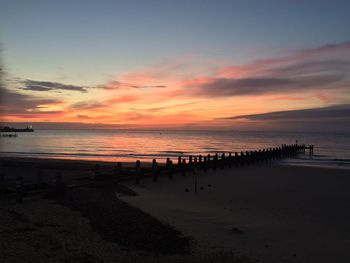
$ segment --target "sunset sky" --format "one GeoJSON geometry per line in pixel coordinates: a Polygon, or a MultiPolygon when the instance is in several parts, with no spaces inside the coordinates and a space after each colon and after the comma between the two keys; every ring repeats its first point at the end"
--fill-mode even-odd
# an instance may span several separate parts
{"type": "Polygon", "coordinates": [[[286,0],[222,1],[75,1],[0,0],[0,40],[3,75],[1,85],[1,123],[33,124],[44,128],[100,128],[173,129],[279,129],[350,130],[350,1],[292,1],[286,0]]]}

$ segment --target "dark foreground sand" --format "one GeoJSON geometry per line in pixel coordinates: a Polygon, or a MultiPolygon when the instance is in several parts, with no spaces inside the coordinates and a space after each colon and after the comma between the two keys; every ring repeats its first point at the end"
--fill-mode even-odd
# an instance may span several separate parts
{"type": "Polygon", "coordinates": [[[218,172],[198,175],[198,193],[194,194],[194,175],[184,178],[178,177],[170,183],[166,178],[156,183],[145,180],[141,186],[130,185],[133,190],[140,194],[135,197],[122,197],[126,202],[176,227],[186,235],[193,236],[197,242],[196,249],[198,253],[206,254],[219,251],[232,251],[237,254],[244,254],[257,261],[268,262],[350,262],[350,175],[348,170],[344,170],[278,165],[237,168],[218,172]],[[185,192],[186,187],[190,192],[185,192]]]}
{"type": "MultiPolygon", "coordinates": [[[[157,184],[148,179],[141,181],[141,185],[137,186],[132,183],[127,183],[130,188],[138,193],[138,196],[129,196],[116,184],[111,181],[93,183],[82,181],[86,186],[69,190],[63,195],[48,199],[37,195],[26,197],[22,204],[15,204],[14,199],[0,198],[0,262],[340,262],[350,262],[350,254],[347,250],[350,245],[350,178],[346,170],[275,165],[235,168],[214,173],[198,174],[198,194],[194,193],[194,174],[189,174],[185,177],[176,175],[172,181],[167,178],[159,178],[157,184]]],[[[5,169],[7,178],[21,174],[31,176],[40,165],[45,166],[45,173],[51,176],[55,170],[64,168],[66,177],[90,176],[92,170],[75,162],[30,162],[24,165],[22,160],[11,159],[19,164],[5,169]]]]}

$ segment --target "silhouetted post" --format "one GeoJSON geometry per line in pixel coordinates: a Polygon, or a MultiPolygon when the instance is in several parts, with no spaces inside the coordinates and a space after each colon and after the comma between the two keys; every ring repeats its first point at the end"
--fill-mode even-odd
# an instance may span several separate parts
{"type": "Polygon", "coordinates": [[[23,177],[19,176],[16,179],[16,203],[21,203],[23,200],[23,177]]]}
{"type": "Polygon", "coordinates": [[[99,179],[100,177],[100,166],[101,165],[97,164],[95,166],[95,174],[94,179],[99,179]]]}
{"type": "Polygon", "coordinates": [[[187,175],[186,174],[186,159],[182,159],[181,174],[183,176],[187,175]]]}
{"type": "Polygon", "coordinates": [[[173,177],[173,164],[171,160],[169,159],[171,158],[167,158],[166,161],[166,168],[168,175],[169,179],[172,179],[173,177]]]}
{"type": "Polygon", "coordinates": [[[178,156],[178,165],[177,163],[178,167],[181,167],[182,163],[181,156],[178,156]]]}
{"type": "Polygon", "coordinates": [[[251,152],[247,151],[246,150],[246,154],[244,155],[246,155],[247,165],[249,166],[251,163],[251,152]]]}
{"type": "Polygon", "coordinates": [[[158,165],[156,159],[153,159],[152,163],[152,167],[153,181],[156,182],[158,177],[158,165]]]}
{"type": "Polygon", "coordinates": [[[197,179],[198,181],[197,176],[197,172],[195,175],[195,194],[197,194],[197,179]]]}
{"type": "Polygon", "coordinates": [[[189,158],[188,163],[187,167],[188,166],[189,171],[193,171],[194,170],[193,167],[194,169],[193,164],[193,158],[190,154],[189,158]]]}
{"type": "Polygon", "coordinates": [[[197,174],[197,168],[198,170],[197,164],[198,166],[197,161],[197,157],[194,157],[193,168],[193,173],[196,174],[197,174]]]}
{"type": "Polygon", "coordinates": [[[232,166],[232,154],[233,153],[229,152],[228,161],[228,167],[231,168],[232,166]]]}
{"type": "Polygon", "coordinates": [[[239,164],[239,157],[238,152],[235,152],[235,156],[234,163],[237,168],[239,164]]]}
{"type": "Polygon", "coordinates": [[[213,170],[216,171],[218,160],[218,154],[217,152],[214,156],[213,165],[213,170]]]}
{"type": "Polygon", "coordinates": [[[140,160],[137,160],[135,164],[135,168],[136,178],[135,183],[138,184],[140,183],[141,171],[141,164],[140,160]]]}
{"type": "Polygon", "coordinates": [[[206,174],[207,171],[207,169],[208,163],[207,158],[208,157],[204,156],[203,165],[203,170],[206,174]]]}
{"type": "Polygon", "coordinates": [[[222,153],[221,158],[221,170],[223,170],[225,165],[226,160],[225,153],[222,153]]]}
{"type": "Polygon", "coordinates": [[[245,164],[245,158],[244,153],[245,152],[241,151],[240,156],[240,162],[242,166],[245,164]]]}
{"type": "Polygon", "coordinates": [[[209,153],[207,156],[207,168],[209,169],[211,166],[211,156],[209,153]]]}

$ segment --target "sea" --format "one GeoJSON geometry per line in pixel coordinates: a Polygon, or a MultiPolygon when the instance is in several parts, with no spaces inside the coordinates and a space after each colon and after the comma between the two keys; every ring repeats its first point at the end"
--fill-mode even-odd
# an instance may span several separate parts
{"type": "Polygon", "coordinates": [[[160,162],[164,162],[166,158],[176,159],[180,156],[212,154],[226,152],[240,152],[280,146],[284,144],[299,144],[314,145],[314,155],[304,154],[282,161],[284,164],[332,167],[350,169],[350,133],[289,132],[225,131],[151,131],[109,130],[36,130],[33,132],[17,133],[18,137],[0,137],[0,157],[25,157],[104,161],[117,162],[132,162],[138,160],[148,162],[155,158],[160,162]]]}

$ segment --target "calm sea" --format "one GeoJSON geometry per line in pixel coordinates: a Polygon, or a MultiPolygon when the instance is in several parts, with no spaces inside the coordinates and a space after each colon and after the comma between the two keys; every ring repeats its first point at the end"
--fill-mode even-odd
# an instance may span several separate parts
{"type": "Polygon", "coordinates": [[[0,137],[0,156],[34,157],[114,161],[134,161],[138,159],[146,161],[156,158],[160,161],[168,157],[175,158],[179,155],[209,154],[207,153],[246,151],[269,147],[275,147],[284,144],[291,144],[296,142],[315,145],[314,156],[302,155],[295,159],[287,160],[288,163],[329,166],[334,165],[346,168],[350,167],[350,134],[340,133],[313,133],[259,132],[211,131],[129,131],[104,130],[37,130],[33,133],[19,133],[17,138],[0,137]]]}

